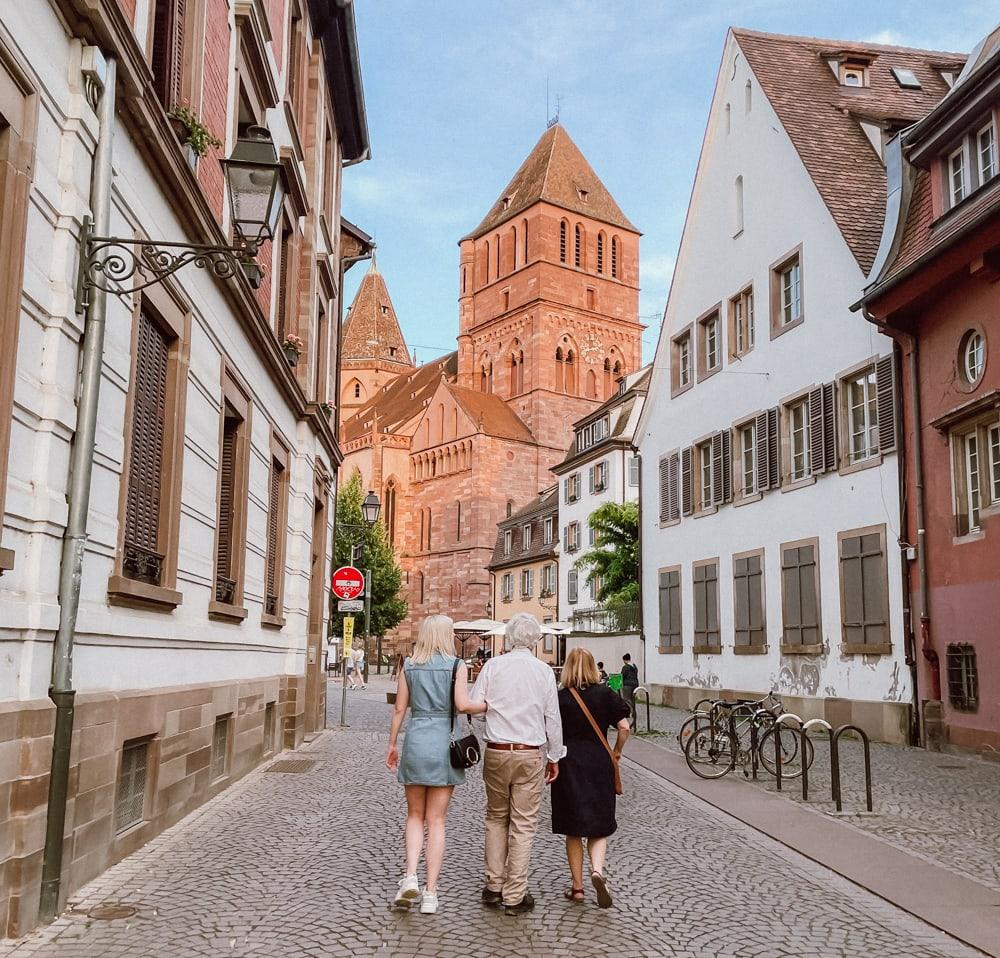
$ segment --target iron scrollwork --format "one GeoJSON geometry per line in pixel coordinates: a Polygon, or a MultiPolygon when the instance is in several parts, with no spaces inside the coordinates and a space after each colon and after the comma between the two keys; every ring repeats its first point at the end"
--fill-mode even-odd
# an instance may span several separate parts
{"type": "Polygon", "coordinates": [[[89,290],[96,288],[117,296],[124,296],[157,284],[189,264],[209,270],[219,279],[230,279],[242,270],[255,266],[254,259],[257,253],[257,244],[249,241],[235,246],[221,246],[205,244],[193,244],[121,237],[99,237],[93,235],[91,220],[87,217],[82,228],[77,302],[80,313],[89,304],[89,290]]]}

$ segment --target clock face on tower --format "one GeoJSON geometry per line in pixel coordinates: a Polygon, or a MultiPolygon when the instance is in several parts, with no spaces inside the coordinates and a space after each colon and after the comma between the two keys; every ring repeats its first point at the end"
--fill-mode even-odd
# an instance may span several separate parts
{"type": "Polygon", "coordinates": [[[596,333],[591,332],[583,342],[581,349],[581,356],[588,364],[592,364],[599,359],[603,351],[603,344],[601,339],[596,333]]]}

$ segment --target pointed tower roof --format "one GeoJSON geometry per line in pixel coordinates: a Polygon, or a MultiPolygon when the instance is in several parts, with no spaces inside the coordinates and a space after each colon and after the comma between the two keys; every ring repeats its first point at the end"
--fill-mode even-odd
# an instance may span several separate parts
{"type": "Polygon", "coordinates": [[[558,123],[547,129],[480,224],[466,238],[475,239],[522,212],[536,202],[544,201],[626,230],[638,232],[624,214],[562,125],[558,123]]]}
{"type": "Polygon", "coordinates": [[[379,360],[413,366],[385,281],[373,257],[370,269],[363,278],[345,319],[342,337],[341,360],[379,360]]]}

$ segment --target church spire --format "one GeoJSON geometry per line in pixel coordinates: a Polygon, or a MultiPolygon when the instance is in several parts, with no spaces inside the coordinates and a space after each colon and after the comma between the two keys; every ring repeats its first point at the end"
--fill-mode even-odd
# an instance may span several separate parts
{"type": "Polygon", "coordinates": [[[373,256],[370,268],[363,278],[345,319],[342,340],[342,359],[357,361],[382,361],[409,367],[413,366],[385,281],[373,256]]]}

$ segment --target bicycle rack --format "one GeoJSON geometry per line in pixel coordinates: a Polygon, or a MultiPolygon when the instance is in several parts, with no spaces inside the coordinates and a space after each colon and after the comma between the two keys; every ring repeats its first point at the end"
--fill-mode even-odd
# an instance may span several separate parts
{"type": "Polygon", "coordinates": [[[866,733],[856,725],[847,724],[839,727],[836,731],[831,733],[831,782],[832,796],[838,813],[842,811],[842,800],[840,776],[839,747],[840,736],[847,731],[854,731],[861,737],[863,747],[866,787],[866,806],[868,813],[873,811],[870,741],[866,733]]]}
{"type": "Polygon", "coordinates": [[[636,725],[636,732],[639,733],[638,722],[638,710],[636,698],[641,691],[644,694],[645,698],[647,725],[647,733],[651,732],[650,711],[650,703],[649,692],[647,688],[643,686],[638,686],[633,693],[634,712],[636,725]]]}
{"type": "MultiPolygon", "coordinates": [[[[782,789],[782,762],[780,750],[781,745],[780,740],[780,733],[774,736],[775,746],[775,769],[776,789],[779,793],[782,789]]],[[[774,726],[780,726],[784,725],[787,719],[793,719],[797,724],[800,731],[803,724],[801,717],[794,713],[787,712],[781,714],[775,721],[774,726]]]]}
{"type": "Polygon", "coordinates": [[[806,743],[809,729],[814,726],[821,726],[825,728],[829,734],[831,743],[831,757],[833,753],[833,727],[825,720],[821,718],[814,718],[804,723],[800,729],[800,748],[802,752],[803,759],[802,766],[802,797],[803,801],[808,802],[808,764],[805,760],[806,748],[806,743]]]}

